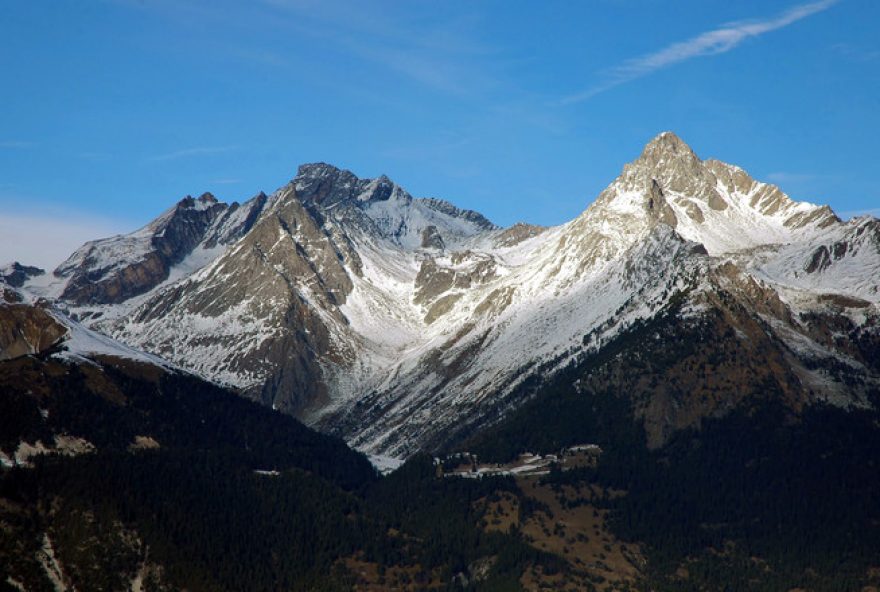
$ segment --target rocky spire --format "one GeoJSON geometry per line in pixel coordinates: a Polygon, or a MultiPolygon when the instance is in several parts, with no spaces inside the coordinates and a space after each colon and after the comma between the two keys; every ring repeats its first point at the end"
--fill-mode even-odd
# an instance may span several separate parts
{"type": "Polygon", "coordinates": [[[700,160],[689,146],[671,131],[665,131],[656,136],[646,145],[637,161],[646,165],[657,167],[674,163],[685,163],[689,165],[699,164],[700,160]]]}
{"type": "Polygon", "coordinates": [[[694,189],[693,183],[706,176],[702,162],[688,145],[672,132],[663,132],[650,141],[643,150],[639,158],[627,166],[640,178],[638,183],[643,184],[654,178],[664,190],[682,191],[694,189]]]}

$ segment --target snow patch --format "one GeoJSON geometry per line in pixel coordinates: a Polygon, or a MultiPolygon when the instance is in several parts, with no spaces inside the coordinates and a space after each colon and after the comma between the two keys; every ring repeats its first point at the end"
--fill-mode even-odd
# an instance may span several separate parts
{"type": "Polygon", "coordinates": [[[393,457],[385,455],[373,454],[366,456],[371,463],[381,474],[386,475],[392,472],[404,464],[405,460],[400,458],[393,457]]]}

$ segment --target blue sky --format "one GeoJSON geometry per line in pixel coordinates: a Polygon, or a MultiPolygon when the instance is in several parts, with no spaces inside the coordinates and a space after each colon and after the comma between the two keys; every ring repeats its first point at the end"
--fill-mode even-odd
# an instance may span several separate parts
{"type": "Polygon", "coordinates": [[[18,259],[51,266],[81,241],[141,226],[184,195],[210,191],[225,201],[245,200],[261,190],[272,191],[292,178],[300,162],[327,161],[366,177],[386,173],[417,196],[437,196],[482,212],[503,226],[521,220],[543,224],[561,223],[580,213],[652,136],[673,129],[701,155],[739,164],[759,179],[775,182],[796,199],[829,204],[844,215],[880,209],[880,191],[875,180],[880,140],[880,3],[873,0],[768,1],[664,0],[375,2],[316,0],[115,0],[3,0],[0,108],[0,261],[18,259]]]}

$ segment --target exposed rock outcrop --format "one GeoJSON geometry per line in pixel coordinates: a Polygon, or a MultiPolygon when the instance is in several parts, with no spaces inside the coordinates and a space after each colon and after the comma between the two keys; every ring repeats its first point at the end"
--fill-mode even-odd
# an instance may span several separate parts
{"type": "Polygon", "coordinates": [[[14,288],[21,288],[27,280],[45,274],[44,270],[36,267],[23,265],[18,262],[14,262],[4,267],[0,268],[0,283],[4,283],[14,288]]]}
{"type": "Polygon", "coordinates": [[[54,271],[55,276],[67,280],[60,298],[74,304],[112,304],[119,303],[149,291],[168,279],[171,267],[181,262],[201,244],[206,250],[233,242],[248,232],[266,204],[267,197],[262,193],[244,205],[219,203],[209,192],[196,199],[188,195],[156,220],[135,233],[91,242],[82,247],[54,271]]]}
{"type": "Polygon", "coordinates": [[[23,304],[0,304],[0,361],[28,355],[40,354],[59,344],[67,332],[66,328],[51,315],[41,308],[23,304]]]}

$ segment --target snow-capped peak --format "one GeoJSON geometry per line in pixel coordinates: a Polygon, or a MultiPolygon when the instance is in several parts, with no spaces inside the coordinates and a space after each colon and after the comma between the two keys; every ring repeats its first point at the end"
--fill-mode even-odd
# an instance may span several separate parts
{"type": "Polygon", "coordinates": [[[453,247],[482,232],[497,229],[494,225],[481,215],[473,211],[460,209],[443,200],[421,198],[416,200],[402,187],[384,175],[371,179],[360,179],[351,172],[323,163],[300,165],[296,178],[292,182],[295,197],[308,208],[317,209],[322,215],[337,219],[341,224],[361,228],[370,227],[375,238],[387,240],[407,250],[423,248],[453,247]]]}
{"type": "Polygon", "coordinates": [[[604,217],[609,211],[624,212],[646,216],[661,211],[663,220],[687,239],[703,244],[711,254],[717,255],[773,243],[784,243],[841,222],[830,208],[792,200],[776,186],[756,181],[741,168],[715,160],[701,160],[688,145],[671,132],[664,132],[649,142],[636,160],[626,165],[621,174],[600,196],[596,203],[604,217]]]}
{"type": "Polygon", "coordinates": [[[656,168],[667,167],[672,164],[683,164],[695,167],[699,165],[700,160],[691,148],[675,134],[670,131],[665,131],[653,138],[644,148],[636,163],[643,164],[656,168]]]}

